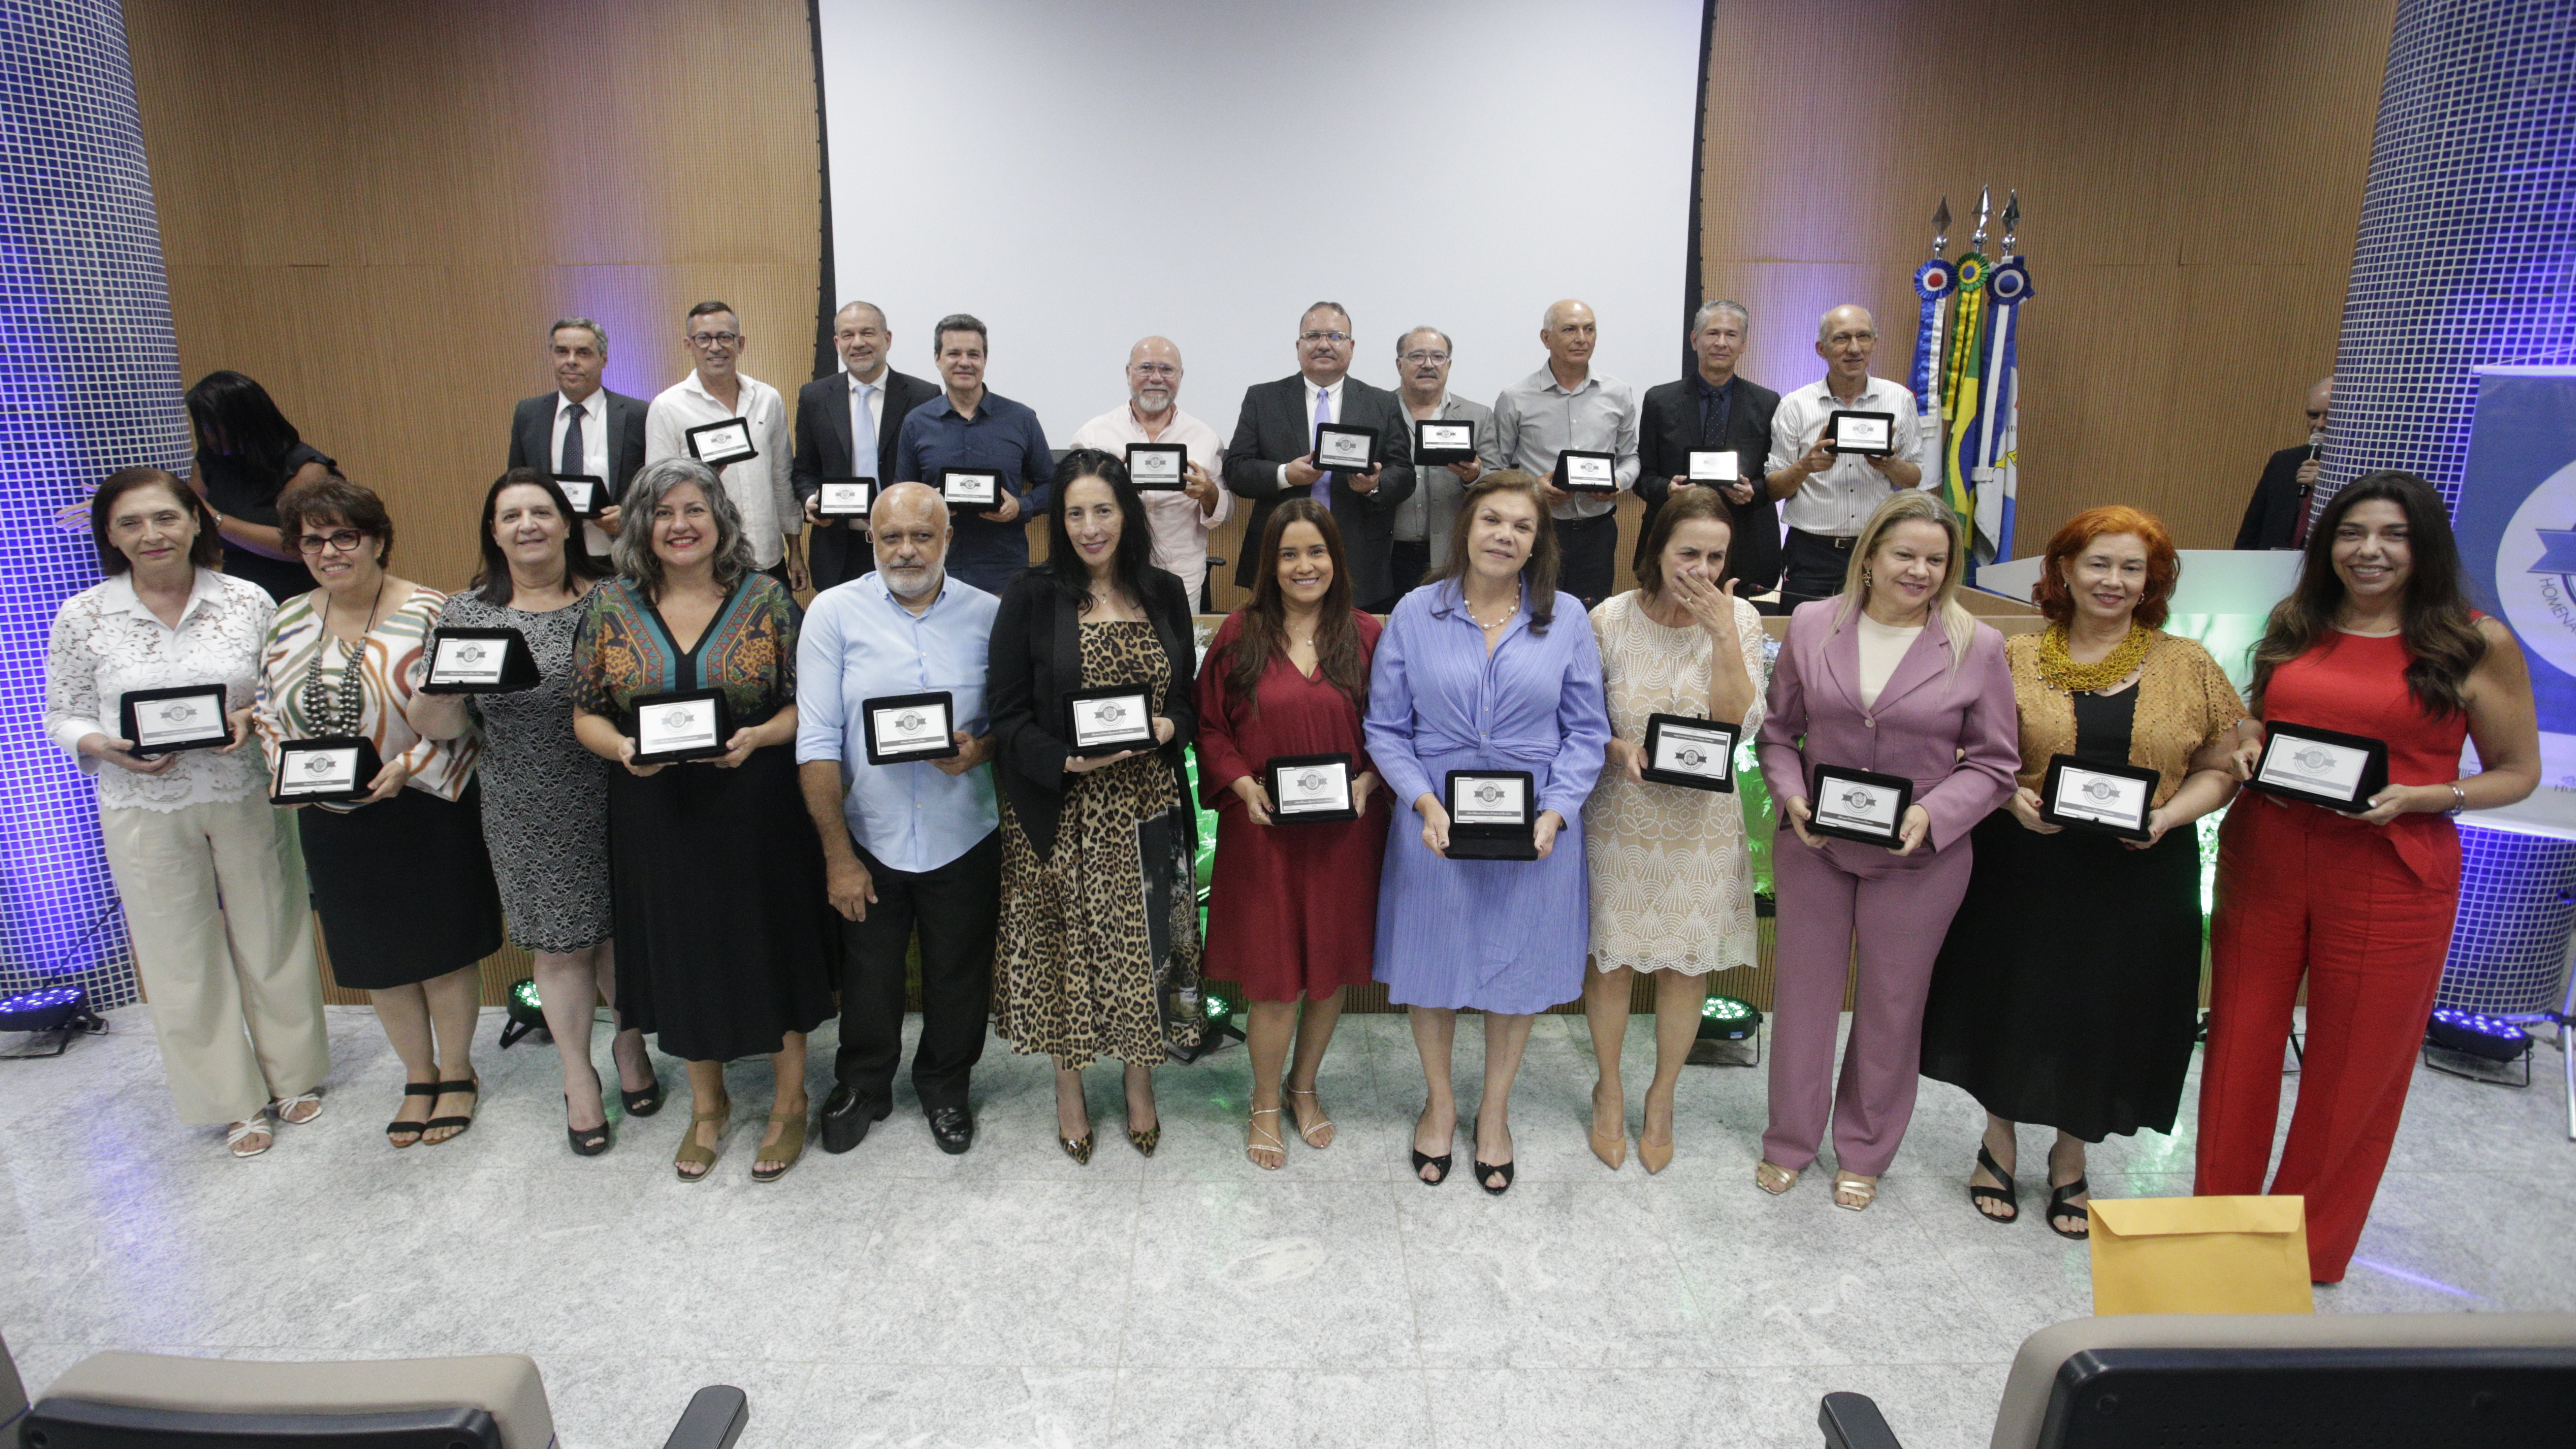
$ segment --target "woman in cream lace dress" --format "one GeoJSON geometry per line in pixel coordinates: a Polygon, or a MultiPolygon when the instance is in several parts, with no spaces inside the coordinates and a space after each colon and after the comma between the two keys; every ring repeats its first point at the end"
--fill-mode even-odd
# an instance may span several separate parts
{"type": "Polygon", "coordinates": [[[1648,781],[1641,774],[1648,716],[1663,713],[1735,723],[1749,739],[1761,722],[1765,640],[1757,612],[1722,583],[1732,534],[1724,499],[1715,489],[1681,490],[1659,513],[1645,543],[1637,590],[1610,598],[1593,611],[1614,737],[1585,821],[1590,872],[1592,970],[1586,977],[1585,1004],[1600,1073],[1593,1097],[1591,1146],[1613,1171],[1624,1164],[1628,1144],[1620,1064],[1635,972],[1653,972],[1656,988],[1656,1062],[1638,1139],[1639,1158],[1650,1172],[1660,1172],[1672,1156],[1675,1087],[1700,1018],[1710,971],[1756,962],[1756,925],[1740,796],[1648,781]]]}

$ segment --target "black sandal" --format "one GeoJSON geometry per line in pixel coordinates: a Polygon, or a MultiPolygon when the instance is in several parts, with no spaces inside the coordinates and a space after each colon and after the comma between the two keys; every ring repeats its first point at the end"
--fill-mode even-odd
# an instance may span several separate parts
{"type": "Polygon", "coordinates": [[[1510,1188],[1517,1163],[1489,1164],[1479,1161],[1474,1163],[1478,1184],[1490,1195],[1500,1196],[1510,1188]],[[1499,1187],[1485,1180],[1490,1176],[1499,1176],[1501,1180],[1499,1187]]]}
{"type": "MultiPolygon", "coordinates": [[[[421,1141],[428,1142],[426,1131],[447,1128],[457,1129],[449,1136],[429,1145],[436,1145],[453,1140],[472,1126],[474,1117],[470,1115],[435,1117],[424,1124],[424,1132],[421,1141]]],[[[479,1076],[464,1081],[435,1083],[433,1097],[453,1094],[473,1094],[479,1111],[479,1076]]]]}
{"type": "Polygon", "coordinates": [[[1426,1186],[1436,1186],[1444,1182],[1452,1166],[1453,1154],[1447,1153],[1434,1157],[1415,1149],[1411,1154],[1416,1178],[1426,1186]],[[1426,1178],[1421,1175],[1425,1168],[1436,1169],[1435,1175],[1426,1178]]]}
{"type": "MultiPolygon", "coordinates": [[[[411,1119],[406,1116],[399,1116],[386,1125],[385,1131],[393,1148],[399,1150],[418,1145],[430,1123],[424,1120],[411,1119]],[[409,1141],[390,1141],[396,1134],[409,1134],[409,1141]]],[[[427,1096],[434,1102],[440,1091],[436,1083],[406,1084],[403,1094],[406,1107],[410,1098],[417,1096],[427,1096]]]]}
{"type": "Polygon", "coordinates": [[[2049,1200],[2048,1225],[2052,1231],[2064,1238],[2075,1241],[2089,1241],[2089,1207],[2070,1203],[2066,1200],[2077,1195],[2090,1195],[2086,1178],[2080,1176],[2070,1183],[2052,1189],[2049,1200]],[[2062,1216],[2082,1216],[2087,1224],[2082,1231],[2070,1231],[2058,1225],[2057,1219],[2062,1216]]]}
{"type": "Polygon", "coordinates": [[[626,1115],[639,1118],[651,1117],[659,1110],[663,1102],[662,1086],[657,1075],[652,1085],[645,1089],[634,1091],[627,1091],[621,1087],[621,1101],[626,1115]]]}
{"type": "Polygon", "coordinates": [[[1988,1148],[1981,1143],[1977,1153],[1977,1165],[2002,1183],[2001,1188],[1990,1188],[1971,1183],[1968,1188],[1972,1204],[1981,1216],[2002,1224],[2009,1224],[2018,1222],[2017,1187],[2014,1176],[1997,1165],[1988,1148]],[[1999,1215],[1986,1212],[1977,1205],[1988,1201],[1999,1202],[2011,1209],[2010,1213],[1999,1215]]]}
{"type": "MultiPolygon", "coordinates": [[[[599,1126],[588,1129],[573,1128],[567,1123],[567,1134],[570,1147],[578,1156],[589,1157],[603,1153],[612,1144],[609,1124],[604,1120],[599,1126]]],[[[595,1082],[601,1080],[594,1065],[593,1072],[595,1082]]],[[[568,1093],[565,1098],[567,1113],[569,1110],[568,1093]]]]}

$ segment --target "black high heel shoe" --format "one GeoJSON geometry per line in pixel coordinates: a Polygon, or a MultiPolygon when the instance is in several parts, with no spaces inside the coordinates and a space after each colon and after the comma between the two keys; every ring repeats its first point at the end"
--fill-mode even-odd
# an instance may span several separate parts
{"type": "MultiPolygon", "coordinates": [[[[567,1136],[571,1148],[578,1156],[591,1157],[603,1153],[611,1144],[612,1138],[610,1129],[605,1119],[598,1127],[587,1129],[574,1128],[567,1124],[567,1136]]],[[[594,1064],[592,1069],[595,1083],[601,1080],[594,1064]]],[[[566,1109],[569,1114],[569,1099],[567,1093],[565,1097],[566,1109]]]]}
{"type": "Polygon", "coordinates": [[[1411,1154],[1416,1178],[1427,1186],[1436,1186],[1444,1182],[1452,1166],[1453,1154],[1447,1153],[1434,1157],[1415,1149],[1411,1154]],[[1425,1168],[1436,1169],[1435,1175],[1427,1178],[1420,1176],[1425,1168]]]}
{"type": "Polygon", "coordinates": [[[629,1092],[621,1087],[620,1098],[626,1115],[639,1118],[650,1117],[657,1113],[663,1103],[663,1090],[657,1075],[652,1084],[644,1089],[629,1092]]]}
{"type": "Polygon", "coordinates": [[[1490,1195],[1500,1196],[1510,1188],[1517,1163],[1489,1164],[1479,1161],[1474,1164],[1478,1184],[1490,1195]],[[1502,1181],[1499,1186],[1485,1179],[1498,1175],[1502,1181]]]}

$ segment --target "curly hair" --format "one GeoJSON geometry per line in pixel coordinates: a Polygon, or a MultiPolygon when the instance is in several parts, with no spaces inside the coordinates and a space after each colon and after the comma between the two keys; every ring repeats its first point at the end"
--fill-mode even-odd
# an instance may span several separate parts
{"type": "Polygon", "coordinates": [[[714,578],[719,590],[728,590],[757,569],[751,545],[742,527],[740,513],[713,470],[695,459],[672,456],[647,465],[634,478],[622,503],[625,522],[610,551],[621,578],[657,598],[663,586],[663,565],[652,541],[654,513],[671,489],[684,483],[696,486],[706,501],[717,533],[713,554],[714,578]]]}
{"type": "Polygon", "coordinates": [[[2157,630],[2165,622],[2180,569],[2179,555],[2165,526],[2155,516],[2127,505],[2107,505],[2086,510],[2069,519],[2051,539],[2045,551],[2042,572],[2031,593],[2034,602],[2049,620],[2063,625],[2073,617],[2075,600],[2064,576],[2072,561],[2098,537],[2119,534],[2136,534],[2147,547],[2147,583],[2132,616],[2139,626],[2157,630]]]}
{"type": "Polygon", "coordinates": [[[2310,530],[2297,586],[2271,612],[2266,633],[2252,651],[2253,679],[2247,702],[2259,712],[2273,672],[2326,639],[2347,596],[2332,559],[2337,534],[2352,509],[2369,502],[2394,502],[2406,516],[2411,567],[2401,611],[2401,634],[2410,659],[2403,676],[2414,699],[2430,716],[2451,717],[2464,711],[2466,682],[2489,648],[2462,590],[2460,558],[2446,507],[2431,485],[2417,475],[2386,469],[2355,478],[2332,497],[2310,530]]]}
{"type": "Polygon", "coordinates": [[[378,494],[334,471],[309,483],[288,487],[280,496],[277,507],[279,536],[290,547],[299,547],[306,523],[338,523],[373,538],[379,543],[378,565],[389,568],[395,528],[378,494]]]}

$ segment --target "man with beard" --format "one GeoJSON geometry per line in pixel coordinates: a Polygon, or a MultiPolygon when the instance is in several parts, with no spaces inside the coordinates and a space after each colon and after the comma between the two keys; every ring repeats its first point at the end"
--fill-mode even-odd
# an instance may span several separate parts
{"type": "MultiPolygon", "coordinates": [[[[828,901],[843,919],[840,1044],[821,1126],[824,1149],[846,1153],[891,1112],[905,1008],[906,948],[919,930],[923,1022],[911,1073],[936,1144],[950,1155],[966,1152],[974,1134],[968,1080],[984,1046],[999,899],[1001,853],[985,699],[989,640],[999,600],[945,574],[952,529],[949,509],[937,489],[904,481],[884,490],[871,509],[876,571],[815,597],[798,644],[798,756],[803,793],[824,847],[828,901]],[[948,696],[951,756],[870,764],[871,701],[937,693],[948,696]]],[[[878,757],[886,757],[909,717],[935,705],[889,706],[877,732],[878,757]]]]}
{"type": "Polygon", "coordinates": [[[874,566],[864,520],[822,517],[816,501],[825,478],[865,478],[882,486],[904,421],[913,408],[941,395],[938,386],[890,368],[891,332],[883,312],[872,303],[853,300],[835,315],[834,343],[845,369],[804,385],[798,399],[791,481],[807,522],[815,527],[807,550],[813,588],[818,592],[867,574],[874,566]]]}
{"type": "MultiPolygon", "coordinates": [[[[1255,503],[1244,536],[1258,541],[1280,499],[1304,494],[1325,507],[1339,525],[1352,578],[1352,596],[1373,613],[1392,607],[1391,545],[1394,515],[1416,486],[1410,459],[1410,424],[1396,395],[1347,376],[1355,351],[1350,315],[1338,302],[1319,301],[1304,311],[1294,346],[1299,372],[1287,378],[1256,384],[1246,390],[1234,436],[1226,449],[1225,482],[1233,492],[1255,503]],[[1315,465],[1317,429],[1326,424],[1373,429],[1377,435],[1376,466],[1365,473],[1319,469],[1315,465]]],[[[1257,570],[1272,565],[1256,558],[1257,541],[1238,565],[1237,586],[1251,588],[1257,570]]]]}
{"type": "Polygon", "coordinates": [[[1231,518],[1234,497],[1217,482],[1222,470],[1222,445],[1213,428],[1175,406],[1184,371],[1176,344],[1155,335],[1134,344],[1126,369],[1131,401],[1083,424],[1070,439],[1072,448],[1094,448],[1122,459],[1130,443],[1177,443],[1187,449],[1183,490],[1145,490],[1141,496],[1152,537],[1152,565],[1179,576],[1194,607],[1206,612],[1207,541],[1211,530],[1231,518]]]}

